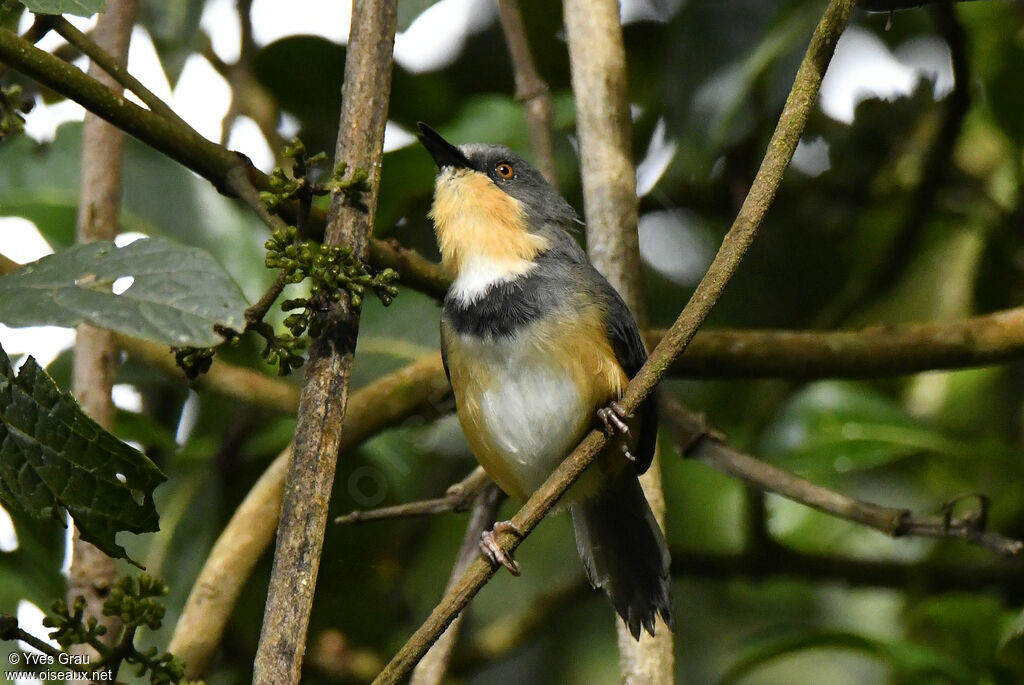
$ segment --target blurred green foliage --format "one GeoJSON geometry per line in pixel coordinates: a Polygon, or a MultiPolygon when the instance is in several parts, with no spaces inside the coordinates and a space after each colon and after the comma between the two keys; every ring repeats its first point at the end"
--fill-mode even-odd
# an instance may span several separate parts
{"type": "MultiPolygon", "coordinates": [[[[754,247],[710,319],[713,326],[824,328],[949,319],[1018,306],[1024,301],[1024,206],[1021,201],[1024,88],[1024,6],[993,0],[893,15],[855,14],[850,28],[895,52],[924,38],[964,56],[969,76],[955,86],[968,103],[955,141],[937,139],[953,96],[937,97],[926,79],[904,96],[860,101],[851,124],[814,113],[803,139],[828,144],[828,168],[817,175],[791,167],[754,247]],[[933,178],[926,173],[931,150],[944,141],[950,149],[933,178]]],[[[771,568],[771,548],[747,547],[758,503],[738,482],[680,458],[667,434],[663,439],[669,541],[676,554],[676,665],[679,682],[743,684],[966,683],[1016,684],[1024,681],[1024,571],[957,541],[896,540],[774,497],[766,497],[767,532],[778,545],[839,560],[907,563],[926,575],[951,566],[978,577],[974,589],[943,590],[943,577],[919,584],[860,578],[857,563],[830,579],[757,571],[759,563],[771,568]],[[699,571],[707,554],[733,559],[733,571],[722,576],[699,571]]],[[[991,527],[1024,538],[1024,364],[865,381],[671,381],[665,388],[708,416],[737,446],[853,496],[929,514],[962,493],[983,492],[992,497],[991,527]]],[[[647,4],[664,18],[625,26],[636,156],[642,158],[660,120],[676,148],[667,169],[641,203],[641,214],[681,207],[691,219],[669,232],[674,244],[689,252],[724,235],[756,170],[824,0],[691,0],[647,4]]],[[[118,375],[142,394],[142,413],[120,412],[117,433],[140,443],[171,480],[156,492],[162,531],[120,541],[171,587],[163,629],[142,635],[143,642],[163,649],[206,552],[254,481],[290,438],[295,418],[200,391],[129,359],[118,375]]],[[[555,515],[520,548],[521,579],[499,573],[472,604],[451,672],[452,683],[617,683],[614,615],[601,595],[586,588],[566,517],[555,515]],[[533,618],[534,630],[509,644],[502,641],[519,617],[533,618]]],[[[328,528],[310,634],[304,683],[365,682],[439,600],[463,531],[464,517],[449,515],[328,528]]],[[[122,227],[202,247],[217,257],[253,302],[273,277],[262,263],[267,231],[241,207],[154,151],[128,140],[122,227]]],[[[395,68],[390,119],[408,131],[422,119],[456,142],[502,142],[528,154],[528,136],[500,29],[495,21],[469,36],[452,64],[425,74],[395,68]]],[[[455,421],[429,411],[341,456],[331,514],[437,496],[474,466],[455,421]]],[[[292,36],[244,53],[244,66],[299,127],[298,134],[311,150],[334,150],[345,48],[318,37],[292,36]]],[[[57,250],[73,242],[81,126],[69,123],[44,146],[22,137],[0,143],[0,213],[30,218],[57,250]]],[[[365,301],[354,380],[359,387],[438,347],[436,301],[405,289],[390,309],[365,301]]],[[[572,204],[582,211],[568,64],[558,2],[521,0],[526,26],[540,73],[553,90],[559,186],[572,204]]],[[[428,218],[434,174],[430,156],[413,144],[386,154],[375,232],[434,257],[437,253],[428,218]]],[[[44,607],[61,592],[61,532],[12,511],[21,546],[0,556],[0,611],[13,611],[22,597],[44,607]]],[[[245,587],[207,681],[214,684],[249,681],[271,562],[267,553],[245,587]]],[[[144,2],[142,16],[173,85],[188,55],[202,49],[201,0],[177,3],[144,2]]],[[[645,273],[652,325],[669,325],[696,284],[649,267],[645,273]]],[[[272,373],[259,357],[259,342],[246,338],[221,354],[230,361],[272,373]]],[[[68,388],[70,363],[64,354],[48,370],[68,388]]],[[[432,2],[402,2],[404,27],[432,2]]],[[[8,72],[7,78],[33,93],[33,83],[8,72]]]]}

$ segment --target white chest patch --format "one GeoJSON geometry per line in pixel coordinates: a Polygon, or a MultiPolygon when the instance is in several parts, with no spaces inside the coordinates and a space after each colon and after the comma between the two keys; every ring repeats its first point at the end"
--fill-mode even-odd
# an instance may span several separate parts
{"type": "Polygon", "coordinates": [[[584,406],[577,386],[567,371],[533,346],[522,342],[486,342],[466,341],[468,350],[489,367],[492,381],[480,396],[480,408],[485,429],[493,445],[504,456],[503,460],[519,479],[523,491],[531,492],[541,485],[576,443],[589,423],[589,408],[584,406]]]}
{"type": "Polygon", "coordinates": [[[512,280],[536,267],[535,263],[526,259],[504,260],[498,260],[484,256],[475,256],[466,260],[460,269],[458,276],[452,285],[450,291],[451,296],[464,305],[472,304],[485,294],[489,288],[496,284],[512,280]]]}

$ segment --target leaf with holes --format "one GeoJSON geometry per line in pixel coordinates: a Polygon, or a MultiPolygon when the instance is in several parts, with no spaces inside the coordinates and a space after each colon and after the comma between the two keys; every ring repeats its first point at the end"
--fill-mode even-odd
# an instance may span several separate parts
{"type": "Polygon", "coordinates": [[[179,245],[160,238],[148,238],[119,249],[109,242],[97,242],[74,246],[38,260],[0,278],[0,321],[10,326],[48,325],[73,326],[82,322],[174,346],[211,346],[223,342],[222,329],[242,329],[247,302],[240,289],[210,254],[201,249],[179,245]],[[117,293],[110,288],[119,278],[117,293]]]}
{"type": "Polygon", "coordinates": [[[138,533],[158,531],[159,523],[152,492],[166,477],[145,455],[122,442],[90,419],[70,396],[61,392],[49,375],[30,357],[16,375],[5,352],[0,346],[0,499],[6,507],[16,508],[41,518],[53,518],[63,523],[62,511],[67,509],[84,540],[93,544],[110,556],[127,558],[126,552],[115,540],[118,531],[138,533]]]}
{"type": "Polygon", "coordinates": [[[106,0],[22,0],[23,4],[32,12],[42,14],[71,14],[79,16],[88,17],[98,12],[104,12],[106,8],[106,0]]]}

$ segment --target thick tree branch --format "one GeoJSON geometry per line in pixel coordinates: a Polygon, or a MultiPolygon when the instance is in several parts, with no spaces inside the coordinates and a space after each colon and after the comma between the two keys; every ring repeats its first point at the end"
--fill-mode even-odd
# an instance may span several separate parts
{"type": "MultiPolygon", "coordinates": [[[[298,421],[286,480],[273,567],[262,629],[254,665],[253,683],[273,685],[299,682],[338,453],[340,448],[359,323],[359,308],[352,305],[346,292],[329,307],[322,334],[312,340],[298,412],[298,421]]],[[[326,246],[347,246],[357,258],[366,260],[376,206],[391,80],[398,1],[357,0],[353,1],[335,165],[344,161],[354,169],[365,169],[370,190],[355,204],[339,191],[332,196],[325,236],[326,246]]]]}
{"type": "MultiPolygon", "coordinates": [[[[638,374],[630,383],[621,404],[628,411],[635,411],[657,384],[694,335],[741,261],[770,205],[805,124],[826,67],[854,4],[849,0],[832,0],[816,29],[761,167],[739,214],[708,271],[680,316],[638,374]]],[[[479,556],[435,608],[424,623],[396,654],[374,682],[379,685],[398,682],[405,677],[430,646],[494,573],[490,563],[479,556]]],[[[531,497],[511,521],[527,536],[561,496],[606,445],[608,439],[599,431],[593,430],[531,497]]],[[[509,533],[502,533],[497,540],[505,552],[512,552],[522,539],[509,533]]]]}
{"type": "MultiPolygon", "coordinates": [[[[223,194],[234,195],[228,183],[228,174],[233,170],[246,176],[258,190],[270,190],[269,178],[253,166],[246,157],[206,139],[193,130],[117,96],[74,66],[38,48],[7,30],[0,29],[0,60],[77,103],[146,144],[161,152],[207,179],[223,194]]],[[[379,268],[391,268],[399,272],[403,284],[439,298],[443,296],[451,279],[439,264],[433,263],[412,250],[402,248],[393,242],[373,239],[369,247],[370,262],[379,268]]],[[[311,217],[315,224],[324,225],[325,215],[316,209],[311,217]]],[[[291,213],[288,219],[293,220],[296,208],[289,206],[283,209],[291,213]]]]}
{"type": "MultiPolygon", "coordinates": [[[[80,198],[76,230],[78,243],[115,239],[120,215],[123,133],[94,115],[87,115],[83,124],[81,166],[80,198]]],[[[115,375],[117,351],[110,331],[83,324],[78,326],[73,354],[72,389],[84,411],[101,426],[110,431],[113,427],[115,410],[111,393],[115,375]]],[[[79,595],[87,600],[86,617],[106,628],[105,642],[116,640],[121,627],[121,618],[102,614],[102,604],[116,583],[118,572],[116,562],[90,543],[83,541],[74,528],[71,561],[68,577],[67,600],[70,606],[79,595]]],[[[100,16],[95,31],[97,43],[90,42],[111,66],[126,64],[131,33],[138,8],[137,0],[111,0],[106,12],[100,16]]],[[[120,84],[103,73],[103,66],[93,61],[89,70],[110,93],[119,97],[122,92],[120,84]]],[[[72,650],[77,654],[97,656],[92,646],[78,645],[72,650]]]]}
{"type": "MultiPolygon", "coordinates": [[[[861,378],[887,377],[940,369],[953,369],[995,364],[1024,358],[1024,311],[1024,307],[953,321],[905,325],[892,327],[876,326],[856,331],[702,330],[671,368],[671,374],[689,378],[823,378],[828,377],[861,378]]],[[[654,344],[664,336],[660,331],[652,331],[648,336],[649,343],[654,344]]]]}
{"type": "MultiPolygon", "coordinates": [[[[624,298],[643,329],[646,323],[644,288],[638,238],[638,199],[636,193],[636,171],[632,159],[632,131],[627,83],[626,57],[617,0],[566,0],[563,4],[576,109],[585,207],[588,253],[592,262],[624,298]]],[[[653,635],[636,640],[624,622],[615,620],[620,656],[620,671],[623,683],[671,684],[674,680],[673,636],[660,617],[655,617],[658,626],[653,635]]],[[[656,453],[650,467],[640,480],[645,494],[658,525],[665,529],[665,500],[662,487],[660,459],[656,453]]]]}
{"type": "MultiPolygon", "coordinates": [[[[186,661],[188,679],[198,679],[202,677],[218,645],[235,604],[257,561],[270,544],[279,519],[281,502],[290,448],[276,458],[252,488],[213,546],[194,584],[175,630],[169,650],[186,661]]],[[[399,424],[413,415],[436,415],[434,407],[444,402],[451,392],[443,371],[440,356],[434,353],[378,380],[352,394],[348,402],[341,444],[342,451],[349,451],[376,433],[399,424]]]]}
{"type": "MultiPolygon", "coordinates": [[[[668,371],[669,375],[694,379],[739,378],[883,378],[935,370],[951,370],[1004,363],[1024,359],[1024,307],[952,321],[873,327],[853,331],[737,330],[701,330],[668,371]]],[[[298,391],[287,382],[217,360],[209,373],[194,381],[193,385],[278,411],[294,411],[298,391]]],[[[163,346],[118,334],[118,345],[145,361],[179,378],[181,373],[163,346]]],[[[21,265],[0,254],[0,275],[11,272],[21,265]]],[[[664,337],[666,330],[650,330],[647,343],[653,347],[664,337]]],[[[443,384],[443,370],[438,364],[437,371],[443,384]]]]}
{"type": "Polygon", "coordinates": [[[531,53],[518,0],[498,0],[499,17],[512,63],[516,87],[515,97],[524,105],[531,148],[536,165],[548,182],[557,187],[557,180],[552,129],[553,110],[549,87],[539,75],[531,53]]]}
{"type": "Polygon", "coordinates": [[[773,492],[824,512],[877,530],[892,537],[913,536],[960,539],[1008,556],[1020,555],[1024,550],[1024,542],[1008,538],[998,533],[986,530],[988,501],[984,496],[970,496],[979,503],[978,510],[962,515],[953,515],[953,505],[965,498],[959,497],[945,504],[942,514],[929,516],[914,515],[910,510],[884,506],[858,500],[813,483],[796,475],[733,449],[725,444],[723,437],[708,426],[702,417],[686,410],[675,398],[663,396],[663,422],[673,430],[685,456],[695,458],[729,475],[740,479],[762,490],[773,492]]]}

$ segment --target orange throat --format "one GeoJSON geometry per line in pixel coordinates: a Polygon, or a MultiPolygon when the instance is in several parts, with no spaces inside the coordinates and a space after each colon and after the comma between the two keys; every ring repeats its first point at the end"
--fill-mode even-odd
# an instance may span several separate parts
{"type": "Polygon", "coordinates": [[[429,215],[433,219],[443,265],[458,279],[499,281],[515,277],[533,268],[535,257],[548,247],[548,240],[529,232],[525,212],[520,202],[504,192],[485,174],[467,169],[445,169],[438,175],[433,206],[429,215]]]}

